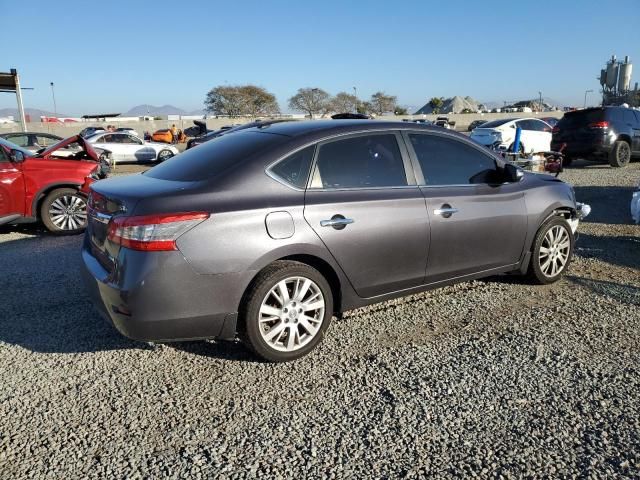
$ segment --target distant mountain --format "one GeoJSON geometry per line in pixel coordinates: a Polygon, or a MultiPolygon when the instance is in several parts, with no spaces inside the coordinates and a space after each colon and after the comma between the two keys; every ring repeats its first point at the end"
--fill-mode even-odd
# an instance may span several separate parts
{"type": "Polygon", "coordinates": [[[202,109],[197,109],[199,110],[194,110],[187,113],[187,115],[204,115],[207,113],[202,109]]]}
{"type": "MultiPolygon", "coordinates": [[[[52,117],[57,115],[53,112],[32,108],[25,108],[25,115],[30,116],[32,120],[39,121],[40,117],[43,116],[52,117]]],[[[4,108],[0,110],[0,117],[5,117],[12,116],[18,121],[19,114],[17,108],[4,108]]],[[[58,113],[57,116],[62,117],[69,117],[66,114],[58,113]]]]}
{"type": "Polygon", "coordinates": [[[158,115],[187,115],[188,113],[184,110],[179,108],[172,105],[155,106],[153,105],[142,104],[132,108],[128,111],[122,114],[122,116],[142,116],[149,115],[153,116],[158,115]]]}

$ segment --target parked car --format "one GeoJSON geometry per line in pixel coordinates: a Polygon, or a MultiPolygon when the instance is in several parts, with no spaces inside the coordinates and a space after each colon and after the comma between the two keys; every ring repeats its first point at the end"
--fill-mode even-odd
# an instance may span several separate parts
{"type": "Polygon", "coordinates": [[[330,120],[271,124],[226,135],[188,151],[140,175],[104,180],[92,186],[89,202],[90,220],[82,251],[85,283],[96,306],[125,336],[144,341],[167,341],[206,338],[240,338],[261,357],[271,361],[291,360],[309,352],[322,340],[333,315],[358,307],[452,283],[507,272],[525,274],[537,283],[548,284],[558,280],[570,264],[581,207],[576,203],[572,187],[553,177],[524,172],[462,135],[439,128],[401,122],[330,120]]]}
{"type": "Polygon", "coordinates": [[[607,160],[612,167],[623,167],[627,165],[633,156],[640,156],[640,112],[625,107],[609,106],[584,109],[567,112],[553,130],[552,148],[557,150],[562,149],[565,158],[564,162],[567,166],[573,159],[582,158],[589,160],[607,160]]]}
{"type": "Polygon", "coordinates": [[[260,120],[230,127],[230,128],[223,127],[218,130],[212,131],[203,136],[191,139],[187,142],[186,149],[187,150],[224,135],[255,127],[262,127],[277,123],[292,121],[287,119],[281,119],[277,120],[270,120],[264,121],[260,120]]]}
{"type": "Polygon", "coordinates": [[[448,117],[437,117],[435,124],[437,126],[447,129],[453,129],[455,126],[455,122],[451,122],[448,117]]]}
{"type": "Polygon", "coordinates": [[[41,220],[47,229],[55,234],[80,233],[87,225],[86,201],[89,185],[95,181],[106,176],[105,165],[100,163],[98,155],[92,147],[79,136],[74,136],[62,141],[39,154],[35,154],[0,137],[0,224],[11,224],[35,222],[41,220]],[[58,156],[58,151],[76,143],[81,147],[73,157],[65,156],[58,156]]]}
{"type": "Polygon", "coordinates": [[[11,132],[9,133],[0,134],[0,137],[29,151],[33,154],[42,149],[47,148],[63,140],[63,138],[49,133],[37,132],[11,132]]]}
{"type": "Polygon", "coordinates": [[[173,137],[172,133],[170,129],[160,129],[152,134],[152,141],[159,143],[164,143],[173,144],[173,137]]]}
{"type": "Polygon", "coordinates": [[[357,113],[351,113],[348,112],[344,113],[338,113],[331,116],[332,119],[336,120],[340,120],[363,119],[369,119],[373,118],[369,115],[357,113]]]}
{"type": "Polygon", "coordinates": [[[147,142],[134,135],[116,132],[111,133],[107,132],[103,133],[99,133],[88,138],[87,141],[98,148],[105,149],[110,151],[114,162],[151,162],[156,161],[161,162],[170,158],[179,153],[178,149],[172,145],[152,142],[147,142]]]}
{"type": "Polygon", "coordinates": [[[543,121],[533,118],[524,118],[522,119],[501,119],[488,122],[474,129],[471,133],[470,138],[482,145],[498,150],[513,150],[517,127],[521,127],[521,133],[519,150],[523,153],[544,152],[551,150],[551,127],[543,121]]]}
{"type": "Polygon", "coordinates": [[[125,133],[133,135],[137,137],[140,137],[139,133],[134,129],[129,127],[120,127],[115,129],[116,132],[125,133]]]}
{"type": "Polygon", "coordinates": [[[187,137],[198,137],[206,134],[211,131],[207,127],[205,120],[193,120],[194,125],[185,129],[184,132],[187,137]]]}
{"type": "Polygon", "coordinates": [[[487,120],[478,119],[480,120],[475,120],[470,123],[467,129],[467,131],[471,132],[471,131],[480,126],[487,123],[487,120]]]}
{"type": "Polygon", "coordinates": [[[97,133],[105,132],[106,128],[93,126],[94,127],[87,127],[80,131],[79,135],[82,137],[86,138],[96,134],[97,133]]]}

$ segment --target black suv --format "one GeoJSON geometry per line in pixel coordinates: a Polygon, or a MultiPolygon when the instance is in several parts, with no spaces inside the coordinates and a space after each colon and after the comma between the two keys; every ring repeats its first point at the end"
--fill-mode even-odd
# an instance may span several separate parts
{"type": "Polygon", "coordinates": [[[632,156],[640,155],[640,112],[628,108],[611,106],[585,109],[566,113],[553,130],[551,149],[557,151],[564,147],[562,151],[565,155],[564,165],[569,165],[573,159],[582,158],[590,160],[607,159],[610,165],[616,167],[623,167],[628,164],[632,156]]]}

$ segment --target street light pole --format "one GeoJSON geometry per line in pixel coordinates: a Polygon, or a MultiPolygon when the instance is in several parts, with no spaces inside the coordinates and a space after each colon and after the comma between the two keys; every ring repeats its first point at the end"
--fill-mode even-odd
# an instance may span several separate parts
{"type": "Polygon", "coordinates": [[[355,86],[353,87],[355,102],[355,112],[357,115],[358,111],[357,109],[358,105],[357,88],[355,86]]]}
{"type": "Polygon", "coordinates": [[[594,91],[590,89],[591,90],[585,90],[584,101],[583,109],[584,108],[586,108],[587,96],[588,93],[592,93],[594,91]]]}
{"type": "Polygon", "coordinates": [[[54,114],[57,120],[57,107],[55,97],[54,86],[54,82],[50,82],[51,89],[52,93],[53,104],[54,108],[54,114]]]}
{"type": "Polygon", "coordinates": [[[542,93],[543,92],[539,91],[539,108],[541,113],[543,111],[542,98],[542,93]]]}

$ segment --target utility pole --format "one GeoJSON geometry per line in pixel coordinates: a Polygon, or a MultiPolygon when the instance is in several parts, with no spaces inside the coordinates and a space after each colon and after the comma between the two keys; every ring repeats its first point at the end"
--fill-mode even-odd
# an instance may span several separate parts
{"type": "Polygon", "coordinates": [[[542,97],[542,93],[543,92],[539,91],[539,111],[542,112],[543,110],[542,97]]]}
{"type": "Polygon", "coordinates": [[[17,102],[22,131],[25,132],[27,131],[26,122],[23,103],[22,96],[19,79],[19,76],[16,69],[11,69],[11,73],[15,79],[15,83],[17,102]]]}
{"type": "Polygon", "coordinates": [[[54,108],[54,114],[57,120],[57,108],[55,96],[54,87],[54,82],[50,82],[51,89],[52,93],[53,104],[54,108]]]}
{"type": "Polygon", "coordinates": [[[355,102],[355,112],[357,115],[358,111],[357,109],[358,105],[357,89],[354,85],[353,87],[355,102]]]}

